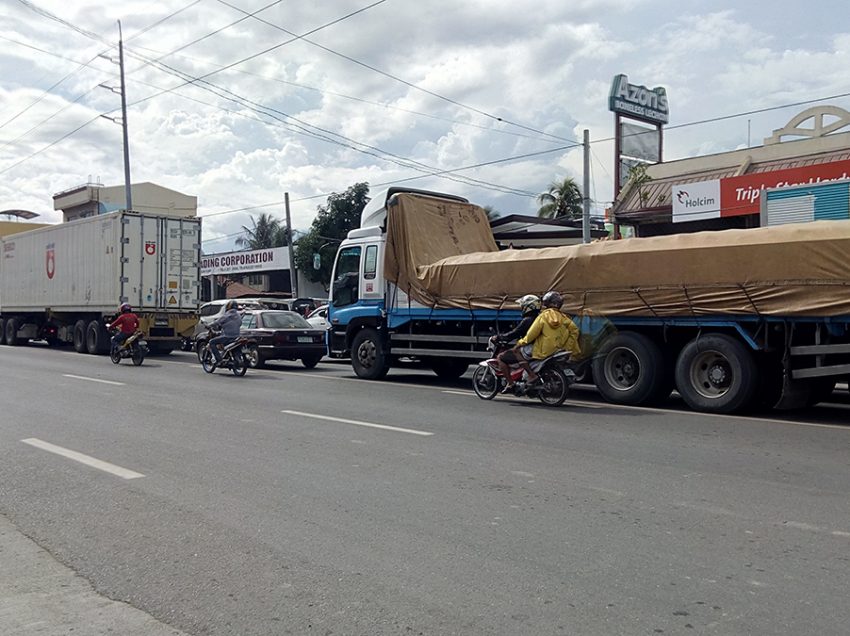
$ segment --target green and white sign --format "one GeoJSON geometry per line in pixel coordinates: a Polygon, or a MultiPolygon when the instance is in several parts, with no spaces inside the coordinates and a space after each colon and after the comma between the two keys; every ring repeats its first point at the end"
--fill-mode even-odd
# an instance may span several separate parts
{"type": "Polygon", "coordinates": [[[637,119],[654,124],[667,124],[669,119],[669,110],[666,89],[662,87],[658,87],[651,89],[644,86],[629,83],[627,75],[619,74],[614,78],[609,96],[609,110],[637,119]]]}

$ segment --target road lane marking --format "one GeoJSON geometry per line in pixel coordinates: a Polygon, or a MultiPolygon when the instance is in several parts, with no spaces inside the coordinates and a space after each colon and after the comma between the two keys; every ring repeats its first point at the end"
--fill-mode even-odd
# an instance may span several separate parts
{"type": "Polygon", "coordinates": [[[476,395],[467,391],[445,390],[444,390],[441,390],[442,393],[456,395],[460,395],[465,396],[476,395]]]}
{"type": "Polygon", "coordinates": [[[125,386],[125,383],[121,382],[112,381],[89,377],[70,374],[62,374],[64,377],[81,380],[94,382],[118,386],[125,386]]]}
{"type": "Polygon", "coordinates": [[[433,436],[432,432],[392,426],[349,419],[302,412],[291,410],[282,410],[281,413],[303,417],[356,425],[366,427],[405,433],[423,436],[433,436]]]}
{"type": "Polygon", "coordinates": [[[92,457],[84,454],[49,443],[36,438],[28,438],[20,441],[32,446],[76,461],[88,466],[107,472],[127,480],[144,477],[145,475],[92,457]]]}

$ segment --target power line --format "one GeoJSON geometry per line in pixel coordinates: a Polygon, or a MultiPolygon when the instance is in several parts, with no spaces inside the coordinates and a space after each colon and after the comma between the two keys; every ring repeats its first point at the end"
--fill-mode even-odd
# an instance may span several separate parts
{"type": "MultiPolygon", "coordinates": [[[[421,87],[413,83],[394,75],[310,40],[306,37],[309,33],[298,35],[280,26],[255,16],[254,19],[334,55],[401,83],[409,87],[460,107],[497,121],[524,129],[562,142],[573,143],[578,143],[577,140],[560,137],[498,116],[460,102],[421,87]]],[[[242,13],[246,13],[244,10],[231,4],[225,0],[217,0],[222,4],[242,13]]]]}
{"type": "Polygon", "coordinates": [[[157,21],[142,29],[125,40],[125,44],[149,31],[194,6],[202,0],[193,0],[193,1],[181,8],[169,14],[157,21]]]}
{"type": "MultiPolygon", "coordinates": [[[[298,123],[288,125],[303,134],[396,164],[402,167],[415,169],[436,176],[442,173],[438,170],[420,162],[391,153],[366,143],[357,141],[324,128],[311,124],[277,109],[266,106],[211,83],[201,78],[194,78],[190,75],[161,62],[153,60],[152,64],[159,68],[165,68],[171,74],[175,74],[182,78],[189,77],[185,82],[176,88],[191,84],[224,98],[238,103],[262,115],[276,119],[286,124],[276,114],[298,123]],[[315,133],[314,129],[324,134],[315,133]],[[220,90],[227,94],[223,96],[220,90]],[[196,83],[199,81],[206,86],[196,83]]],[[[447,177],[446,178],[470,185],[483,185],[497,189],[507,194],[515,194],[524,195],[528,192],[464,176],[459,178],[447,177]]],[[[162,92],[132,103],[134,105],[162,94],[162,92]]],[[[132,54],[137,57],[146,59],[137,53],[132,54]]],[[[164,92],[173,92],[174,88],[163,91],[164,92]]]]}
{"type": "MultiPolygon", "coordinates": [[[[501,129],[474,123],[405,108],[385,102],[379,102],[349,95],[279,78],[261,74],[241,69],[232,69],[234,72],[270,81],[348,100],[415,115],[439,121],[444,121],[456,125],[475,128],[490,132],[549,143],[556,143],[557,139],[547,139],[514,131],[501,129]]],[[[158,55],[154,61],[159,61],[189,46],[185,45],[167,53],[144,47],[135,46],[135,50],[142,49],[158,55]]],[[[199,63],[224,68],[206,59],[201,59],[188,56],[178,56],[195,63],[199,63]]],[[[140,69],[135,69],[131,74],[140,69]]]]}
{"type": "MultiPolygon", "coordinates": [[[[25,113],[30,109],[40,102],[57,87],[82,69],[87,67],[104,53],[115,47],[111,47],[96,55],[86,62],[78,62],[79,66],[43,91],[39,97],[13,116],[0,124],[0,130],[25,113]]],[[[0,36],[3,39],[32,49],[44,53],[50,53],[43,49],[4,37],[0,36]]],[[[69,60],[71,59],[63,56],[57,56],[63,59],[69,60]]],[[[7,142],[4,146],[9,144],[11,142],[7,142]]]]}
{"type": "MultiPolygon", "coordinates": [[[[235,21],[223,26],[196,39],[184,44],[179,47],[161,55],[153,61],[159,61],[176,53],[226,30],[282,2],[284,0],[275,0],[253,12],[235,21]]],[[[141,67],[132,70],[129,74],[132,74],[149,64],[145,64],[141,67]]],[[[218,70],[224,70],[223,67],[218,70]]]]}

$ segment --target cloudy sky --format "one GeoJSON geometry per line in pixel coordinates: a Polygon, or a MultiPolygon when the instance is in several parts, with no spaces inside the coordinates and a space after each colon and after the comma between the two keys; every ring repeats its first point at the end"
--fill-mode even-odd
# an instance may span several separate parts
{"type": "Polygon", "coordinates": [[[294,227],[306,230],[324,197],[366,180],[374,192],[394,182],[457,193],[503,213],[535,213],[535,196],[555,179],[570,175],[581,183],[582,155],[575,142],[587,127],[593,140],[591,195],[599,209],[613,198],[613,117],[606,106],[613,75],[625,72],[634,83],[668,88],[671,127],[665,138],[666,160],[733,149],[760,142],[806,106],[791,105],[818,99],[850,109],[850,37],[846,0],[747,2],[683,0],[325,0],[317,3],[300,0],[0,0],[0,209],[22,208],[41,213],[44,220],[58,221],[51,194],[92,180],[115,186],[123,183],[121,129],[100,115],[120,116],[120,97],[99,85],[117,86],[117,68],[107,57],[117,57],[118,19],[124,30],[132,181],[150,181],[199,197],[199,214],[205,217],[205,251],[229,250],[240,227],[261,211],[283,217],[283,192],[290,192],[294,227]],[[771,110],[709,123],[687,124],[761,109],[771,110]]]}

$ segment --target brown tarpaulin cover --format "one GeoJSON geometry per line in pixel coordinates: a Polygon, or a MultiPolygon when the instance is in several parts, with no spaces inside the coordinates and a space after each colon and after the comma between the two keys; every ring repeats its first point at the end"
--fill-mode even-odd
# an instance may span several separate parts
{"type": "Polygon", "coordinates": [[[420,303],[433,307],[480,308],[508,308],[521,295],[555,289],[565,295],[565,310],[575,313],[588,309],[606,315],[654,316],[705,316],[725,314],[796,316],[827,316],[850,315],[850,221],[826,221],[742,230],[732,230],[602,242],[564,247],[498,251],[483,209],[476,206],[404,194],[388,210],[385,276],[420,303]]]}

